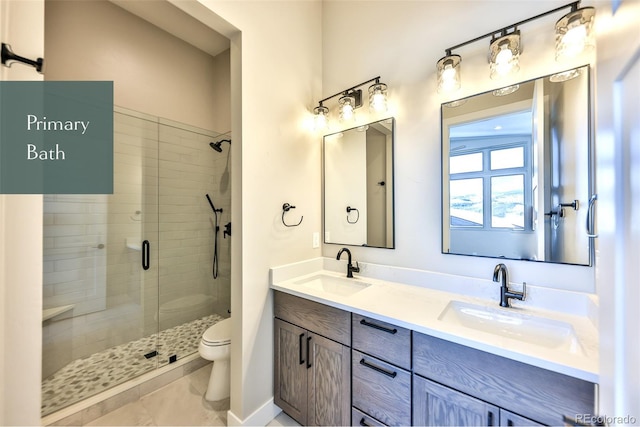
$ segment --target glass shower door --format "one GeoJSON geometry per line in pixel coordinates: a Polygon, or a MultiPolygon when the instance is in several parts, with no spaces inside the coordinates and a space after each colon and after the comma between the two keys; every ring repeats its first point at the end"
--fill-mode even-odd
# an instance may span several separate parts
{"type": "Polygon", "coordinates": [[[42,416],[49,414],[156,368],[158,318],[158,124],[143,115],[118,109],[114,114],[114,195],[48,195],[44,197],[43,313],[42,416]],[[148,245],[149,250],[143,260],[143,249],[148,245]]]}

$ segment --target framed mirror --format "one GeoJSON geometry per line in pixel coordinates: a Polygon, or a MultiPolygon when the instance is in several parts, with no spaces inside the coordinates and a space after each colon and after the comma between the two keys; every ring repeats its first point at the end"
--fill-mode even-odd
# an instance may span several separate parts
{"type": "Polygon", "coordinates": [[[324,242],[345,245],[365,246],[394,249],[394,224],[393,193],[394,183],[393,170],[394,118],[390,118],[325,136],[323,143],[323,174],[324,242]]]}
{"type": "Polygon", "coordinates": [[[441,105],[442,153],[442,253],[583,265],[592,265],[592,210],[595,197],[593,193],[590,117],[589,66],[544,77],[441,105]]]}

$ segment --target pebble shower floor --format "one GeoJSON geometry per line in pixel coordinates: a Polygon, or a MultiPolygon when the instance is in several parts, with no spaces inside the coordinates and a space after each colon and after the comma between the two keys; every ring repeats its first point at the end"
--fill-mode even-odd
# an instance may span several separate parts
{"type": "Polygon", "coordinates": [[[200,340],[205,330],[212,325],[224,319],[220,316],[214,314],[163,331],[141,339],[110,348],[87,357],[73,361],[42,382],[42,403],[41,412],[44,416],[157,368],[166,365],[170,356],[176,354],[178,359],[197,351],[200,340]],[[147,359],[144,355],[155,348],[158,352],[157,356],[147,359]]]}

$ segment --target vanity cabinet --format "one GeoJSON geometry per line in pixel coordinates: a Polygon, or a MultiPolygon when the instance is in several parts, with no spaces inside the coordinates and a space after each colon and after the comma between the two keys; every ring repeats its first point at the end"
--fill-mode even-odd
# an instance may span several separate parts
{"type": "Polygon", "coordinates": [[[301,425],[346,425],[379,426],[406,425],[469,426],[518,426],[563,425],[563,415],[573,419],[578,414],[595,414],[596,384],[496,355],[370,318],[281,292],[274,291],[274,402],[301,425]]]}
{"type": "Polygon", "coordinates": [[[395,425],[411,425],[411,331],[385,322],[353,314],[352,319],[352,406],[364,415],[356,425],[364,423],[371,425],[371,421],[367,422],[366,417],[374,418],[374,424],[395,425]]]}
{"type": "Polygon", "coordinates": [[[274,297],[274,399],[275,403],[299,423],[303,425],[348,425],[351,421],[351,382],[350,331],[351,313],[280,292],[275,292],[274,297]]]}
{"type": "MultiPolygon", "coordinates": [[[[547,425],[563,425],[563,415],[573,417],[577,414],[596,414],[595,401],[595,384],[502,357],[420,333],[413,332],[413,354],[414,382],[420,377],[428,379],[456,392],[449,395],[452,403],[455,408],[458,397],[464,396],[488,405],[487,410],[480,405],[469,410],[465,409],[470,414],[480,407],[484,412],[483,425],[509,425],[509,421],[515,425],[529,425],[539,423],[547,425]],[[490,408],[491,405],[498,408],[499,412],[490,408]]],[[[424,405],[425,396],[434,401],[433,405],[443,399],[437,393],[429,386],[427,395],[414,394],[414,405],[420,404],[424,405]]],[[[456,421],[454,425],[469,425],[462,423],[464,416],[460,414],[461,420],[456,421]]],[[[470,425],[480,425],[472,421],[470,425]]]]}

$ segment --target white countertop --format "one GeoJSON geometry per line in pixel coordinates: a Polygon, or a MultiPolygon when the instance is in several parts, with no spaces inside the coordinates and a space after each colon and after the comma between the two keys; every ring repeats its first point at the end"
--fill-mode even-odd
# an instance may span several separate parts
{"type": "MultiPolygon", "coordinates": [[[[511,308],[500,308],[496,297],[485,298],[440,290],[426,285],[418,286],[358,275],[351,280],[371,285],[350,296],[344,296],[300,285],[301,280],[320,274],[343,279],[347,274],[328,270],[322,258],[271,269],[271,288],[283,292],[386,322],[480,350],[598,384],[598,331],[587,313],[555,311],[528,305],[526,300],[511,308]],[[481,331],[451,322],[440,320],[441,315],[451,301],[458,301],[486,307],[492,310],[506,310],[571,324],[580,344],[577,349],[551,348],[488,332],[481,331]]],[[[528,295],[533,291],[535,301],[545,301],[544,297],[535,298],[535,290],[528,289],[528,295]]],[[[568,300],[566,305],[580,305],[568,300]]]]}

